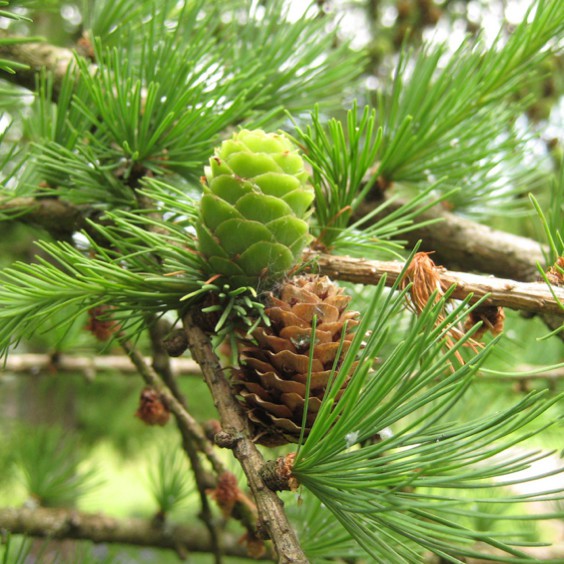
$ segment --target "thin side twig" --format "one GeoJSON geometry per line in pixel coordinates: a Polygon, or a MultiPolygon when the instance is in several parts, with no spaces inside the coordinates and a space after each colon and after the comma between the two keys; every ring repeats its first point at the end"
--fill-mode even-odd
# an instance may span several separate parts
{"type": "Polygon", "coordinates": [[[232,438],[230,445],[246,476],[259,513],[259,523],[272,540],[280,563],[304,563],[308,562],[284,510],[282,500],[272,491],[266,487],[260,475],[260,470],[264,464],[264,459],[250,437],[247,419],[232,393],[230,385],[223,372],[208,336],[195,322],[190,312],[184,317],[183,322],[192,356],[201,366],[204,377],[213,396],[215,404],[220,416],[224,433],[232,438]]]}
{"type": "MultiPolygon", "coordinates": [[[[147,384],[159,392],[160,396],[174,416],[183,440],[183,448],[187,448],[187,443],[191,442],[205,455],[217,477],[227,473],[227,468],[218,456],[214,446],[208,439],[200,424],[192,417],[183,404],[179,401],[165,384],[152,366],[147,363],[144,358],[131,343],[124,339],[120,339],[121,345],[147,384]]],[[[256,517],[244,503],[237,503],[232,515],[248,530],[250,536],[254,536],[256,528],[256,517]]],[[[214,487],[216,483],[215,477],[213,480],[207,480],[209,487],[214,487]]],[[[189,451],[185,451],[189,457],[189,451]]]]}
{"type": "MultiPolygon", "coordinates": [[[[201,511],[199,516],[205,525],[210,535],[212,552],[216,564],[222,564],[222,552],[219,533],[212,513],[207,492],[214,484],[216,480],[208,475],[202,465],[194,437],[184,426],[180,425],[178,418],[175,418],[177,425],[182,437],[182,444],[190,463],[200,498],[201,511]]],[[[152,319],[148,320],[149,333],[153,355],[153,361],[152,366],[156,373],[160,375],[166,385],[173,395],[186,410],[188,410],[187,403],[179,388],[172,371],[168,356],[162,345],[162,340],[166,333],[168,324],[162,319],[152,319]]]]}
{"type": "Polygon", "coordinates": [[[159,376],[151,366],[145,362],[145,359],[133,345],[125,339],[121,339],[120,343],[123,348],[147,384],[157,390],[175,418],[179,427],[192,436],[196,442],[200,451],[203,452],[210,463],[215,473],[220,474],[227,470],[225,466],[218,456],[213,445],[207,438],[201,426],[175,397],[159,376]]]}

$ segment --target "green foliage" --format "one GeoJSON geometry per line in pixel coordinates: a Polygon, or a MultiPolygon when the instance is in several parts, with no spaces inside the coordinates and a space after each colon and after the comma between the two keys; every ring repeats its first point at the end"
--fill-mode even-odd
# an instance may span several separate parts
{"type": "MultiPolygon", "coordinates": [[[[10,142],[10,137],[12,133],[13,122],[10,122],[5,129],[0,135],[0,190],[4,191],[9,186],[14,182],[24,163],[23,153],[22,148],[15,143],[10,142]]],[[[14,214],[2,210],[0,213],[0,220],[3,219],[13,217],[14,214]]],[[[17,212],[14,213],[17,217],[17,212]]]]}
{"type": "Polygon", "coordinates": [[[507,210],[516,191],[530,188],[531,175],[538,174],[522,166],[524,151],[523,135],[515,132],[511,125],[522,112],[526,101],[511,101],[512,94],[535,78],[535,69],[551,53],[550,41],[564,31],[564,17],[559,0],[538,1],[529,11],[529,17],[518,26],[505,42],[501,32],[492,46],[485,50],[479,41],[466,40],[446,61],[446,45],[424,46],[413,59],[404,52],[396,69],[392,89],[379,101],[379,113],[384,132],[378,174],[390,182],[427,184],[448,174],[448,181],[444,188],[461,187],[460,191],[448,199],[454,207],[487,215],[500,210],[493,202],[501,202],[503,210],[507,210]]]}
{"type": "Polygon", "coordinates": [[[194,491],[194,487],[189,479],[190,471],[185,455],[179,447],[175,444],[171,444],[166,446],[162,446],[158,453],[153,467],[150,471],[149,477],[149,481],[151,493],[159,510],[159,514],[163,517],[186,502],[194,491]]]}
{"type": "Polygon", "coordinates": [[[1,560],[2,564],[26,564],[32,545],[31,541],[27,539],[22,539],[18,538],[14,539],[12,535],[8,534],[6,539],[3,543],[3,548],[0,549],[1,560]]]}
{"type": "MultiPolygon", "coordinates": [[[[38,37],[0,37],[0,46],[10,46],[42,40],[38,37]]],[[[17,62],[0,58],[0,70],[11,74],[15,74],[17,70],[24,70],[29,68],[28,66],[17,62]]],[[[0,18],[7,18],[12,20],[30,22],[30,19],[20,14],[1,9],[0,10],[0,18]]],[[[0,8],[9,6],[10,1],[0,0],[0,8]]]]}
{"type": "Polygon", "coordinates": [[[452,195],[448,193],[437,199],[430,198],[442,187],[441,181],[435,182],[411,198],[394,212],[386,210],[393,201],[394,197],[376,205],[368,212],[361,207],[376,189],[380,177],[376,163],[382,142],[382,128],[377,126],[376,111],[366,105],[360,114],[355,103],[347,113],[345,124],[333,118],[323,125],[317,108],[311,115],[311,124],[304,129],[297,128],[298,141],[304,148],[306,158],[313,170],[312,183],[315,189],[315,202],[314,217],[316,224],[313,229],[315,236],[314,247],[340,253],[345,252],[352,255],[362,255],[367,252],[384,252],[398,255],[406,242],[397,239],[401,234],[422,226],[425,222],[414,222],[414,218],[441,199],[452,195]],[[355,214],[358,218],[350,225],[351,219],[355,214]]]}
{"type": "Polygon", "coordinates": [[[96,471],[84,469],[77,438],[55,427],[36,428],[33,433],[22,432],[18,442],[18,447],[15,457],[16,463],[22,474],[23,480],[29,496],[42,506],[49,507],[63,507],[74,506],[78,498],[89,492],[95,484],[96,471]]]}
{"type": "MultiPolygon", "coordinates": [[[[542,264],[538,266],[541,275],[549,287],[557,281],[564,281],[564,165],[564,159],[560,164],[558,176],[554,183],[554,187],[551,193],[551,200],[547,218],[545,216],[536,199],[532,194],[529,196],[539,216],[548,242],[549,248],[546,258],[551,274],[545,271],[542,264]]],[[[548,335],[557,334],[564,329],[564,322],[561,326],[548,335]]],[[[560,307],[564,310],[564,303],[552,292],[560,307]]]]}
{"type": "Polygon", "coordinates": [[[356,104],[347,112],[346,130],[342,123],[335,119],[331,119],[325,129],[321,123],[318,106],[311,116],[312,123],[306,127],[305,131],[298,128],[297,132],[313,171],[312,181],[315,188],[316,204],[316,217],[318,224],[317,241],[328,248],[347,225],[351,215],[370,191],[377,179],[372,170],[382,139],[382,130],[376,126],[376,113],[366,105],[360,118],[356,104]]]}
{"type": "Polygon", "coordinates": [[[205,300],[205,296],[214,296],[208,301],[216,302],[202,308],[202,313],[215,315],[216,320],[213,329],[215,334],[221,338],[230,335],[234,338],[234,328],[246,327],[247,334],[251,334],[258,324],[262,323],[268,326],[271,322],[264,312],[265,306],[258,298],[257,291],[251,286],[244,286],[233,289],[227,284],[223,285],[205,283],[196,291],[187,295],[182,299],[197,301],[200,297],[205,300]]]}
{"type": "Polygon", "coordinates": [[[546,260],[546,265],[555,265],[559,257],[564,256],[564,235],[563,231],[564,219],[564,158],[560,163],[557,176],[554,180],[549,209],[546,217],[536,198],[532,194],[529,196],[539,216],[549,247],[549,251],[546,260]]]}
{"type": "MultiPolygon", "coordinates": [[[[510,453],[513,447],[543,429],[519,431],[557,402],[562,400],[562,396],[543,401],[544,392],[533,392],[511,407],[500,412],[462,422],[450,420],[449,413],[457,403],[461,403],[474,375],[488,354],[491,344],[475,354],[464,364],[458,356],[471,335],[449,342],[450,332],[464,313],[464,304],[453,310],[444,320],[439,320],[444,303],[429,304],[392,352],[387,355],[380,366],[373,368],[373,359],[380,356],[380,350],[402,301],[401,293],[385,295],[380,284],[358,330],[358,334],[339,372],[334,374],[308,438],[299,450],[293,472],[299,482],[319,498],[363,548],[376,560],[383,561],[392,557],[398,562],[420,562],[422,549],[429,550],[451,562],[460,562],[460,556],[477,557],[479,552],[472,544],[477,541],[500,549],[509,555],[501,561],[533,561],[517,548],[525,539],[508,536],[482,524],[505,519],[528,519],[527,514],[507,516],[491,508],[497,503],[518,504],[562,498],[561,490],[527,495],[509,494],[501,499],[468,495],[467,500],[445,492],[451,488],[470,490],[525,482],[534,478],[511,476],[550,454],[545,452],[516,453],[497,458],[500,452],[510,453]],[[336,395],[357,355],[358,365],[345,392],[337,402],[336,395]],[[362,349],[362,337],[370,326],[373,331],[362,349]],[[479,515],[484,520],[471,522],[479,515]],[[467,521],[460,525],[459,517],[467,521]]],[[[561,514],[544,514],[534,518],[556,518],[561,514]]]]}
{"type": "Polygon", "coordinates": [[[145,16],[150,12],[148,8],[150,3],[145,3],[134,0],[82,0],[82,11],[85,29],[89,37],[100,37],[108,44],[119,42],[120,34],[129,25],[133,25],[138,22],[141,16],[145,16]]]}
{"type": "MultiPolygon", "coordinates": [[[[445,45],[425,45],[416,53],[403,51],[392,82],[379,93],[376,108],[353,106],[343,120],[330,119],[364,69],[364,54],[352,51],[328,15],[318,15],[313,2],[306,14],[292,22],[286,2],[82,0],[83,44],[62,82],[43,72],[30,108],[12,92],[2,102],[14,123],[0,137],[1,203],[15,196],[57,197],[84,207],[91,221],[72,241],[39,243],[48,256],[4,269],[0,291],[0,348],[3,353],[22,340],[45,335],[42,346],[66,349],[85,343],[80,338],[87,309],[104,304],[121,326],[120,338],[143,339],[146,320],[163,315],[177,316],[200,299],[217,332],[233,335],[233,315],[252,329],[264,307],[254,286],[238,288],[213,280],[201,254],[200,176],[217,143],[238,128],[279,126],[288,110],[299,125],[295,135],[306,152],[316,196],[313,231],[318,249],[369,256],[382,251],[403,255],[403,243],[396,238],[413,228],[416,215],[441,200],[457,210],[486,216],[522,205],[516,197],[539,175],[525,160],[527,136],[515,122],[531,100],[517,99],[555,48],[564,27],[564,15],[557,0],[534,1],[528,19],[506,39],[502,32],[491,48],[469,39],[452,55],[445,45]],[[407,196],[409,202],[390,215],[390,198],[407,196]]],[[[470,334],[456,340],[451,332],[469,311],[465,303],[443,315],[444,302],[432,303],[417,319],[402,310],[406,291],[386,290],[382,282],[369,300],[366,291],[356,289],[362,324],[339,372],[335,369],[320,412],[307,440],[300,446],[294,473],[304,487],[302,507],[293,507],[306,553],[316,563],[337,558],[419,563],[428,550],[454,563],[479,554],[477,543],[500,549],[514,562],[532,561],[518,547],[538,542],[531,520],[562,516],[562,490],[522,495],[511,489],[529,479],[514,475],[549,455],[545,449],[525,454],[520,445],[546,427],[550,433],[561,395],[537,390],[514,401],[501,397],[500,386],[474,388],[474,374],[502,350],[497,341],[471,353],[470,334]],[[545,500],[556,506],[542,515],[527,514],[527,505],[545,500]],[[355,375],[338,401],[337,394],[358,357],[355,375]]],[[[25,435],[13,449],[30,494],[46,505],[71,505],[93,485],[74,440],[59,432],[41,429],[25,435]]],[[[109,435],[129,457],[140,442],[158,437],[134,419],[134,391],[106,380],[94,382],[77,395],[77,421],[90,445],[109,435]]],[[[183,504],[192,492],[184,459],[172,445],[156,458],[149,482],[160,512],[167,513],[183,504]]],[[[549,241],[551,264],[562,254],[562,193],[563,172],[546,215],[535,202],[549,241]]],[[[214,410],[210,399],[193,401],[195,384],[181,382],[201,419],[214,410]]],[[[529,328],[503,346],[512,355],[530,339],[529,328]]],[[[10,221],[30,208],[2,209],[0,219],[10,221]]],[[[262,218],[277,206],[247,206],[262,218]]],[[[559,353],[539,348],[538,364],[559,353]]],[[[43,10],[46,3],[25,0],[20,5],[43,10]]],[[[241,246],[239,231],[225,235],[241,246]]],[[[56,12],[63,4],[53,0],[48,6],[56,12]]],[[[279,231],[284,234],[291,223],[282,222],[279,231]]],[[[225,208],[211,206],[213,217],[225,208]]],[[[3,462],[2,476],[11,477],[3,462]]]]}
{"type": "Polygon", "coordinates": [[[234,11],[221,17],[230,22],[220,30],[217,38],[229,48],[229,55],[226,59],[226,70],[236,75],[252,77],[248,97],[254,100],[255,114],[252,121],[255,126],[266,126],[264,121],[284,108],[295,113],[312,108],[316,102],[326,108],[335,107],[342,99],[342,92],[359,76],[365,65],[364,54],[350,50],[348,43],[340,39],[335,28],[329,28],[327,19],[318,17],[316,4],[310,1],[308,10],[299,20],[290,22],[288,18],[288,4],[283,2],[269,2],[264,4],[253,2],[250,9],[234,11]]]}
{"type": "Polygon", "coordinates": [[[291,518],[296,527],[300,541],[305,553],[312,562],[319,563],[326,563],[333,562],[337,559],[350,559],[354,558],[365,559],[370,556],[358,544],[324,504],[307,490],[303,489],[299,492],[298,504],[288,498],[286,505],[291,518]]]}
{"type": "Polygon", "coordinates": [[[167,221],[153,218],[151,209],[132,212],[119,210],[106,214],[108,225],[91,224],[103,243],[98,243],[91,237],[87,237],[87,249],[80,250],[65,242],[50,243],[42,242],[37,245],[54,260],[50,261],[38,257],[37,262],[30,264],[20,262],[3,271],[4,284],[0,290],[0,317],[7,321],[0,331],[0,346],[5,353],[9,345],[46,328],[48,322],[52,328],[52,314],[64,307],[67,315],[61,322],[64,328],[68,328],[89,309],[103,305],[111,305],[115,319],[122,319],[122,329],[125,334],[132,334],[145,313],[162,313],[182,306],[182,299],[188,294],[201,287],[201,261],[195,250],[195,240],[186,231],[185,226],[193,223],[197,213],[194,202],[187,195],[172,188],[166,193],[162,193],[164,184],[151,180],[147,185],[152,187],[152,197],[159,195],[160,205],[167,206],[167,221]],[[178,194],[176,201],[171,194],[178,194]]]}
{"type": "Polygon", "coordinates": [[[95,65],[78,55],[75,70],[68,72],[61,86],[56,105],[52,104],[53,90],[50,77],[41,79],[33,113],[26,121],[26,129],[34,142],[34,156],[28,164],[37,172],[18,189],[28,191],[41,180],[48,182],[50,194],[58,194],[73,202],[115,207],[136,207],[135,192],[141,176],[177,173],[193,181],[200,177],[203,164],[225,130],[251,119],[265,124],[279,120],[283,110],[310,107],[317,101],[333,106],[341,96],[344,84],[352,83],[361,71],[360,55],[349,51],[347,45],[331,48],[335,32],[325,33],[324,25],[309,13],[295,21],[289,22],[284,6],[274,4],[266,10],[251,2],[221,6],[201,0],[178,4],[170,1],[134,7],[127,1],[92,4],[86,19],[91,26],[95,65]],[[110,16],[127,12],[127,17],[117,24],[110,16]],[[258,30],[266,39],[258,49],[256,43],[258,30]],[[290,36],[297,42],[293,49],[286,48],[290,36]],[[345,57],[351,62],[347,65],[334,64],[345,57]],[[248,18],[242,27],[241,18],[248,18]]]}

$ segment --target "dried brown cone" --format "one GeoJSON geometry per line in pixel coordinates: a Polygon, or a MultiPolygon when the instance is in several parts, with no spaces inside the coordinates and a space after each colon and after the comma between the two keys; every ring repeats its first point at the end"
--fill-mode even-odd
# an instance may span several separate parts
{"type": "Polygon", "coordinates": [[[120,329],[120,325],[114,320],[109,317],[112,307],[108,305],[100,305],[88,310],[88,321],[85,327],[86,330],[91,332],[99,341],[107,341],[120,329]]]}
{"type": "MultiPolygon", "coordinates": [[[[431,300],[435,304],[439,303],[445,293],[441,284],[440,269],[432,260],[427,252],[420,252],[415,254],[405,273],[404,277],[401,282],[400,287],[405,288],[410,282],[408,305],[418,316],[423,312],[431,300]]],[[[444,338],[445,346],[449,349],[453,348],[456,342],[464,336],[464,331],[458,327],[451,327],[444,338]]],[[[468,339],[464,345],[476,352],[481,345],[474,339],[468,339]]],[[[445,319],[447,314],[444,303],[441,311],[437,316],[435,324],[439,326],[445,319]]],[[[460,364],[466,363],[461,354],[457,351],[454,355],[460,364]]]]}
{"type": "Polygon", "coordinates": [[[170,413],[167,407],[163,402],[159,393],[153,388],[147,387],[141,392],[138,410],[135,415],[148,425],[154,426],[155,425],[164,426],[170,420],[170,413]]]}
{"type": "Polygon", "coordinates": [[[236,476],[226,470],[218,476],[218,480],[215,488],[207,491],[208,495],[214,499],[221,510],[223,515],[227,520],[233,513],[238,503],[244,506],[248,512],[255,514],[257,510],[255,505],[251,500],[244,492],[240,490],[236,476]]]}
{"type": "Polygon", "coordinates": [[[216,501],[221,510],[224,517],[226,518],[230,517],[236,504],[239,500],[241,493],[238,486],[238,482],[236,476],[229,472],[223,472],[218,478],[216,488],[212,490],[208,490],[208,494],[216,501]]]}
{"type": "MultiPolygon", "coordinates": [[[[233,371],[233,385],[238,398],[245,409],[254,428],[256,442],[270,446],[274,446],[298,441],[301,431],[308,373],[313,317],[317,318],[305,433],[306,437],[319,410],[335,361],[338,370],[354,336],[353,330],[357,323],[358,312],[346,311],[351,298],[343,294],[343,290],[331,282],[328,278],[310,275],[297,277],[283,283],[277,291],[268,295],[265,312],[271,323],[271,327],[259,326],[252,334],[254,340],[242,339],[239,346],[240,368],[233,371]],[[343,343],[341,357],[337,358],[342,339],[343,343]]],[[[343,392],[348,382],[348,377],[338,396],[343,392]]]]}
{"type": "Polygon", "coordinates": [[[555,264],[549,268],[546,274],[548,279],[551,284],[558,286],[564,286],[564,256],[560,256],[557,260],[555,264]]]}

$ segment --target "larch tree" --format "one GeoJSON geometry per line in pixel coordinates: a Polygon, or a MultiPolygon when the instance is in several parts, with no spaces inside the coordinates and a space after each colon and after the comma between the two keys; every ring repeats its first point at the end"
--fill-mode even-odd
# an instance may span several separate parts
{"type": "Polygon", "coordinates": [[[4,362],[0,383],[0,529],[4,532],[3,562],[54,561],[81,562],[144,561],[136,546],[151,547],[150,561],[228,562],[240,557],[292,562],[563,562],[562,389],[564,322],[564,168],[562,164],[562,40],[564,13],[560,0],[508,3],[387,1],[329,2],[173,0],[0,1],[1,132],[0,143],[0,222],[3,270],[0,274],[0,345],[4,362]],[[136,469],[144,468],[145,506],[131,482],[136,469]]]}

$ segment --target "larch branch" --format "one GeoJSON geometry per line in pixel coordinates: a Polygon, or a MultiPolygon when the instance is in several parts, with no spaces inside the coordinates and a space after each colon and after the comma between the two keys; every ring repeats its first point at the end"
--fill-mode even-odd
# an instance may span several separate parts
{"type": "Polygon", "coordinates": [[[0,200],[0,215],[25,223],[39,226],[54,234],[70,234],[85,227],[85,218],[87,210],[56,198],[22,197],[13,198],[0,200]]]}
{"type": "MultiPolygon", "coordinates": [[[[415,217],[417,222],[441,219],[438,223],[417,227],[401,236],[411,245],[422,239],[423,245],[420,250],[436,251],[436,260],[451,269],[474,270],[520,281],[534,281],[538,275],[536,266],[537,262],[543,263],[544,258],[539,243],[531,239],[514,235],[488,227],[435,206],[415,217]]],[[[34,88],[36,72],[43,68],[54,72],[54,86],[56,91],[73,57],[72,51],[44,43],[25,43],[17,45],[0,46],[0,55],[31,66],[30,71],[21,71],[7,77],[27,87],[34,88]]],[[[372,211],[376,206],[381,204],[381,200],[363,202],[356,210],[354,220],[360,219],[372,211]]],[[[384,213],[388,214],[401,206],[403,202],[399,200],[390,203],[384,213]]],[[[30,213],[36,223],[42,223],[38,211],[30,213]]],[[[0,31],[1,36],[6,37],[8,33],[0,31]]],[[[380,216],[376,216],[370,221],[376,221],[380,216]]]]}
{"type": "MultiPolygon", "coordinates": [[[[22,43],[0,44],[0,57],[15,61],[28,66],[28,69],[20,69],[14,74],[3,73],[3,78],[30,90],[34,90],[36,85],[36,74],[44,69],[53,74],[53,92],[56,99],[60,88],[61,82],[74,58],[73,52],[69,49],[53,45],[46,42],[24,42],[22,43]]],[[[16,40],[21,38],[0,29],[0,38],[12,38],[16,40]]]]}
{"type": "Polygon", "coordinates": [[[278,496],[265,485],[260,475],[260,470],[265,462],[257,447],[250,438],[248,420],[234,396],[229,383],[215,354],[208,335],[194,322],[192,314],[188,313],[183,320],[184,326],[193,358],[199,363],[219,413],[223,430],[232,439],[230,445],[246,476],[259,513],[259,524],[272,540],[281,563],[304,563],[308,561],[302,550],[295,533],[285,513],[282,502],[278,496]]]}
{"type": "MultiPolygon", "coordinates": [[[[401,234],[401,238],[407,240],[409,246],[413,247],[417,242],[422,241],[421,251],[434,251],[433,259],[444,266],[456,270],[475,271],[520,281],[535,281],[538,276],[537,263],[544,264],[543,246],[535,240],[491,228],[443,209],[438,205],[417,215],[415,219],[415,223],[435,221],[431,224],[416,226],[412,230],[401,234]]],[[[370,213],[381,201],[363,203],[356,211],[354,220],[358,220],[370,213]]],[[[386,215],[399,209],[405,202],[401,200],[395,200],[388,203],[385,211],[386,215]]],[[[381,216],[376,216],[368,224],[378,220],[381,216]]]]}
{"type": "MultiPolygon", "coordinates": [[[[513,280],[446,270],[441,267],[436,267],[440,277],[442,289],[446,290],[455,285],[452,297],[456,299],[464,299],[471,295],[471,304],[485,297],[485,304],[505,307],[528,312],[553,314],[559,316],[564,316],[564,288],[554,287],[550,288],[543,282],[521,282],[513,280]]],[[[403,269],[404,263],[396,261],[380,261],[313,253],[306,253],[306,258],[313,263],[312,268],[334,279],[364,284],[377,284],[385,274],[386,284],[390,286],[395,282],[403,269]]]]}

